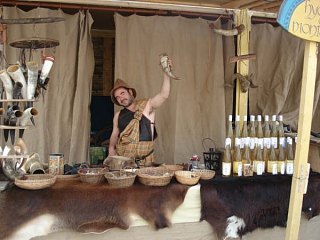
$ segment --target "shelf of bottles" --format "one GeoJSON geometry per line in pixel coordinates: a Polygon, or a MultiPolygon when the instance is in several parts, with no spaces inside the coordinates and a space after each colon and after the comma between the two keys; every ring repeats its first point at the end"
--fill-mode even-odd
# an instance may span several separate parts
{"type": "Polygon", "coordinates": [[[271,122],[268,115],[265,115],[262,122],[262,115],[250,115],[250,120],[248,124],[247,116],[243,116],[243,125],[241,129],[240,124],[240,116],[235,116],[235,123],[233,128],[232,120],[232,115],[229,115],[227,129],[227,133],[225,141],[225,150],[222,165],[222,175],[226,177],[231,176],[244,176],[263,175],[267,174],[272,175],[284,174],[291,175],[293,174],[293,163],[294,159],[293,144],[293,138],[285,136],[283,124],[283,116],[272,115],[271,122]]]}

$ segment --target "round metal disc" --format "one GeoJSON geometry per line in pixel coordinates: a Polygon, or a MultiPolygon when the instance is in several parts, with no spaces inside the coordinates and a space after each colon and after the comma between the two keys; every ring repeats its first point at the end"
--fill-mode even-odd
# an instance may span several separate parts
{"type": "Polygon", "coordinates": [[[57,40],[52,39],[36,38],[32,38],[30,39],[23,39],[16,41],[10,43],[10,46],[17,48],[36,49],[47,48],[51,48],[55,47],[59,45],[59,41],[57,40]]]}
{"type": "Polygon", "coordinates": [[[44,18],[30,18],[12,19],[0,19],[0,23],[5,24],[33,24],[46,23],[50,23],[64,21],[65,19],[66,18],[58,17],[46,17],[44,18]]]}

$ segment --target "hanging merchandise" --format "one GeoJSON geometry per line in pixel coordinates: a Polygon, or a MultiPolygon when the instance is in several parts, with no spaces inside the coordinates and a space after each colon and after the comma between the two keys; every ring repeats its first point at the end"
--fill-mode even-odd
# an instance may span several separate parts
{"type": "MultiPolygon", "coordinates": [[[[23,142],[22,138],[25,130],[30,126],[35,126],[34,117],[38,115],[38,111],[33,106],[33,102],[47,89],[47,85],[49,81],[49,75],[55,59],[53,55],[55,48],[60,45],[58,40],[47,38],[43,38],[34,33],[34,37],[15,40],[9,43],[9,46],[19,49],[20,53],[19,58],[15,64],[8,65],[5,57],[3,44],[0,48],[1,65],[0,72],[0,77],[3,87],[0,97],[0,110],[4,104],[5,113],[1,127],[4,133],[5,147],[6,151],[1,152],[2,156],[6,156],[6,161],[2,161],[2,167],[5,171],[6,175],[9,179],[13,179],[18,176],[27,172],[20,169],[26,168],[26,163],[25,159],[30,159],[32,158],[27,151],[18,151],[19,147],[19,143],[23,142]],[[41,57],[38,61],[34,60],[33,53],[38,50],[41,50],[41,57]],[[19,160],[19,167],[13,166],[12,163],[19,160]],[[19,131],[19,138],[15,140],[16,130],[19,131]],[[53,51],[45,55],[46,49],[53,49],[53,51]],[[10,135],[11,145],[9,142],[10,135]]],[[[66,19],[58,17],[45,17],[18,19],[3,19],[0,12],[0,44],[4,43],[6,39],[6,32],[7,26],[2,24],[34,24],[34,30],[37,24],[60,22],[66,19]]],[[[40,171],[28,171],[32,174],[40,171]]],[[[39,172],[44,173],[44,170],[39,172]]]]}

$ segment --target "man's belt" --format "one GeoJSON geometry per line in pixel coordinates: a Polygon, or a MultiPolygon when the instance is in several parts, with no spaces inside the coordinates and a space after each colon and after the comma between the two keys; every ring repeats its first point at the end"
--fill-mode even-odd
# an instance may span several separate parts
{"type": "Polygon", "coordinates": [[[154,149],[152,149],[149,153],[145,155],[140,157],[136,157],[135,160],[135,162],[139,168],[140,165],[140,162],[149,156],[154,152],[154,149]]]}

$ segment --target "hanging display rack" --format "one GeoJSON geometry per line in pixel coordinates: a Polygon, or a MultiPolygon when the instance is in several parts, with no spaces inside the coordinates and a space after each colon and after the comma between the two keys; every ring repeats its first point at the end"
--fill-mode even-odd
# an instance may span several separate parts
{"type": "Polygon", "coordinates": [[[38,18],[30,18],[12,19],[4,19],[0,18],[0,23],[3,24],[34,24],[49,23],[60,22],[65,20],[65,18],[59,17],[40,17],[38,18]]]}
{"type": "Polygon", "coordinates": [[[44,38],[32,37],[34,38],[26,39],[21,39],[10,43],[9,45],[12,47],[26,49],[36,49],[47,48],[51,48],[55,47],[59,45],[59,41],[57,40],[44,38]]]}

